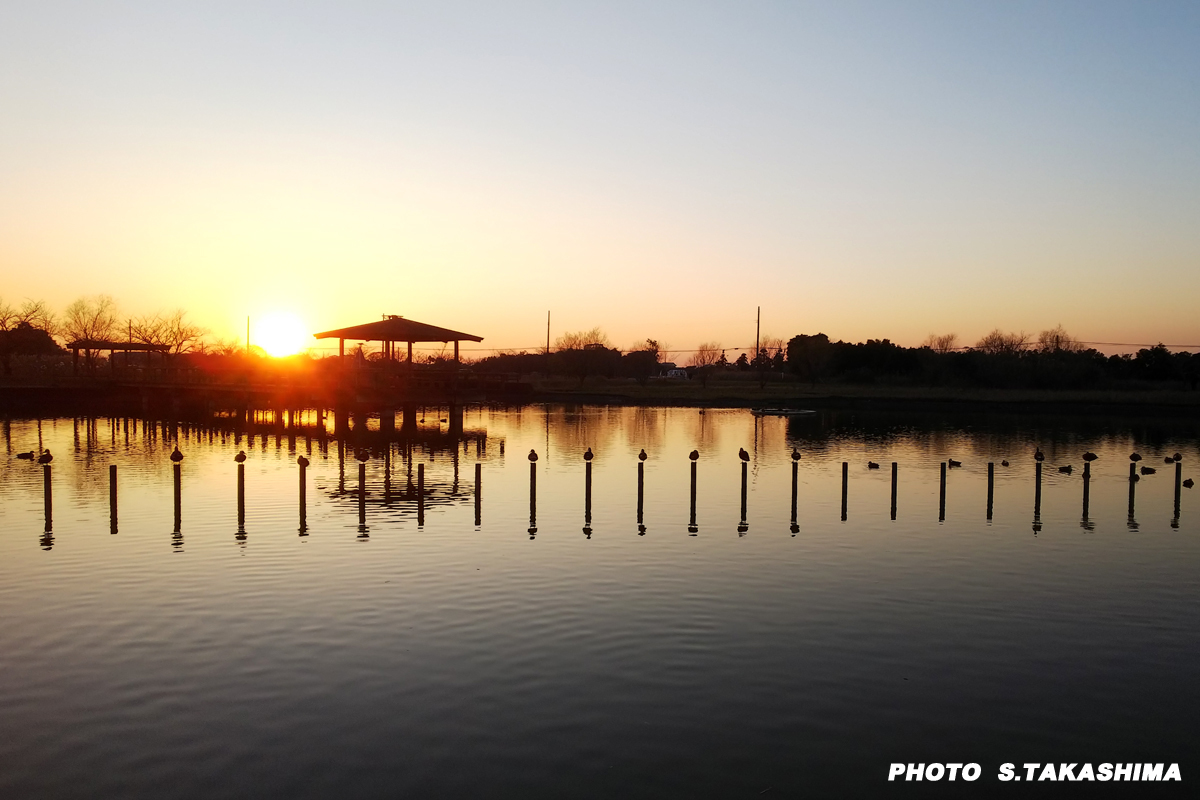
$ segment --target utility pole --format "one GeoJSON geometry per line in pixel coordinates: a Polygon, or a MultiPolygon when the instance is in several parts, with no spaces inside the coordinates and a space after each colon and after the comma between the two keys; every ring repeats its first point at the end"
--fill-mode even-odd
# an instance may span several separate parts
{"type": "Polygon", "coordinates": [[[548,309],[547,316],[547,323],[546,346],[546,353],[548,357],[550,353],[550,312],[548,309]]]}
{"type": "Polygon", "coordinates": [[[251,317],[247,316],[246,327],[246,352],[248,356],[250,353],[250,318],[251,317]]]}

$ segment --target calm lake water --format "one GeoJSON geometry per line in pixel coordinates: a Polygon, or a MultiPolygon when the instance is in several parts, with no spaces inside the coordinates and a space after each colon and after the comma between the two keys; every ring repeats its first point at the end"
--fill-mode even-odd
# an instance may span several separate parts
{"type": "Polygon", "coordinates": [[[1200,438],[1196,422],[1050,418],[893,416],[824,412],[811,419],[755,418],[746,410],[533,406],[515,409],[468,408],[462,437],[450,436],[445,410],[426,410],[415,440],[383,443],[374,419],[356,441],[370,447],[360,526],[355,438],[269,432],[115,419],[14,419],[3,424],[7,456],[0,467],[0,797],[666,797],[946,795],[1062,796],[1065,786],[997,783],[1001,762],[1179,762],[1183,785],[1111,784],[1129,797],[1195,783],[1200,703],[1200,490],[1184,490],[1176,517],[1174,468],[1163,456],[1183,453],[1183,477],[1200,477],[1200,438]],[[973,784],[888,784],[890,762],[979,762],[983,776],[973,784]],[[42,468],[15,455],[40,444],[52,450],[52,530],[44,519],[42,468]],[[307,530],[299,527],[297,455],[307,455],[307,530]],[[690,450],[699,449],[695,534],[689,531],[690,450]],[[1127,456],[1136,449],[1156,471],[1130,487],[1127,456]],[[177,527],[170,451],[177,442],[184,455],[177,527]],[[246,450],[244,524],[238,524],[236,452],[246,450]],[[646,449],[643,533],[637,521],[637,453],[646,449]],[[109,519],[109,464],[119,467],[117,532],[109,519]],[[594,451],[590,525],[585,518],[585,448],[594,451]],[[530,449],[538,452],[536,522],[530,523],[530,449]],[[1033,452],[1047,453],[1036,521],[1033,452]],[[1081,453],[1095,451],[1085,520],[1081,453]],[[739,448],[748,451],[746,517],[742,521],[739,448]],[[798,449],[796,531],[791,523],[792,449],[798,449]],[[419,525],[415,488],[423,463],[427,505],[419,525]],[[940,521],[940,464],[950,458],[944,514],[940,521]],[[992,518],[987,520],[988,461],[996,462],[992,518]],[[892,461],[899,463],[896,517],[890,511],[892,461]],[[846,517],[842,520],[842,461],[849,464],[846,517]],[[477,523],[475,464],[483,475],[477,523]]]}

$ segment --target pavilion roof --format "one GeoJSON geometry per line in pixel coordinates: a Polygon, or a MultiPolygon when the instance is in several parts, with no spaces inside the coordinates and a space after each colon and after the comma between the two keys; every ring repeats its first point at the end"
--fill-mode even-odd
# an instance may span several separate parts
{"type": "Polygon", "coordinates": [[[172,349],[170,344],[149,344],[138,342],[100,340],[90,339],[82,339],[73,341],[66,345],[66,349],[77,350],[128,351],[168,352],[172,349]]]}
{"type": "Polygon", "coordinates": [[[383,320],[313,334],[316,339],[333,338],[370,341],[419,342],[482,341],[482,337],[415,321],[396,316],[390,316],[383,320]]]}

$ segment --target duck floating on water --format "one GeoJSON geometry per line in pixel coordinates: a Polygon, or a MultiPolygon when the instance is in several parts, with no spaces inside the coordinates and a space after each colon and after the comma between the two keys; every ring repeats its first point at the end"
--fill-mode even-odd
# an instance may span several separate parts
{"type": "Polygon", "coordinates": [[[1009,461],[1005,460],[1000,461],[1001,465],[1001,466],[1006,467],[1010,466],[1009,461]]]}
{"type": "Polygon", "coordinates": [[[869,460],[867,465],[868,469],[880,469],[880,464],[869,460]]]}
{"type": "Polygon", "coordinates": [[[1156,473],[1156,469],[1151,467],[1145,466],[1141,466],[1140,471],[1142,475],[1150,475],[1156,473]]]}
{"type": "Polygon", "coordinates": [[[1193,488],[1194,484],[1193,479],[1189,478],[1182,481],[1182,486],[1186,488],[1193,488]]]}
{"type": "Polygon", "coordinates": [[[1059,473],[1071,474],[1073,469],[1072,465],[1059,466],[1058,469],[1059,473]]]}
{"type": "Polygon", "coordinates": [[[35,451],[30,451],[23,453],[18,453],[16,457],[19,459],[28,460],[33,460],[35,456],[35,451]]]}
{"type": "Polygon", "coordinates": [[[957,461],[953,459],[948,459],[948,467],[953,468],[962,467],[962,461],[957,461]]]}

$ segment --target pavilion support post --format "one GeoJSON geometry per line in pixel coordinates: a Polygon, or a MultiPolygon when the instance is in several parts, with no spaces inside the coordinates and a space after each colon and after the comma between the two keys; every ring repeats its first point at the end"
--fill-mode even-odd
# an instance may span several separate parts
{"type": "Polygon", "coordinates": [[[459,341],[455,340],[454,345],[454,361],[456,366],[458,366],[460,361],[459,350],[460,345],[459,341]]]}
{"type": "Polygon", "coordinates": [[[413,342],[409,341],[407,344],[407,365],[409,370],[411,371],[413,364],[413,342]]]}
{"type": "Polygon", "coordinates": [[[345,352],[344,349],[345,342],[344,338],[339,338],[339,363],[344,367],[345,352]]]}

